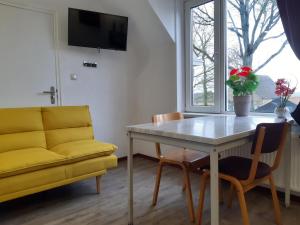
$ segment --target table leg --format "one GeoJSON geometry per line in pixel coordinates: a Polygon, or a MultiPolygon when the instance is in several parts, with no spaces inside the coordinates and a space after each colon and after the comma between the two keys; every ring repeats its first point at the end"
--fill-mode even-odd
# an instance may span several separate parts
{"type": "Polygon", "coordinates": [[[133,138],[132,138],[129,133],[129,148],[127,162],[128,163],[127,167],[128,173],[128,211],[129,209],[128,216],[128,225],[133,225],[133,138]]]}
{"type": "Polygon", "coordinates": [[[284,154],[284,167],[285,185],[285,206],[288,207],[290,206],[290,198],[291,192],[290,188],[291,182],[291,157],[292,157],[291,153],[291,149],[292,145],[291,146],[292,139],[291,126],[290,126],[287,138],[286,146],[284,154]]]}
{"type": "Polygon", "coordinates": [[[219,225],[219,187],[218,168],[218,152],[214,149],[210,154],[210,168],[211,188],[211,225],[219,225]]]}

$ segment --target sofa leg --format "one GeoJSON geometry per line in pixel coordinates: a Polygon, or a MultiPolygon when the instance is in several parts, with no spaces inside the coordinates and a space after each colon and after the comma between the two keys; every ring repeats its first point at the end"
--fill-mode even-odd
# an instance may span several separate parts
{"type": "Polygon", "coordinates": [[[101,176],[97,176],[96,179],[96,184],[97,194],[100,194],[100,180],[101,176]]]}

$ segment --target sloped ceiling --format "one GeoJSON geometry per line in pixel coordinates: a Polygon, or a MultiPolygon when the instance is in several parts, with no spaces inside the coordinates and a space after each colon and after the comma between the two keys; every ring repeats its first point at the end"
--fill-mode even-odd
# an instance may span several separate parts
{"type": "Polygon", "coordinates": [[[164,27],[173,41],[175,42],[175,21],[176,23],[175,14],[176,0],[148,0],[153,10],[156,14],[164,27]]]}

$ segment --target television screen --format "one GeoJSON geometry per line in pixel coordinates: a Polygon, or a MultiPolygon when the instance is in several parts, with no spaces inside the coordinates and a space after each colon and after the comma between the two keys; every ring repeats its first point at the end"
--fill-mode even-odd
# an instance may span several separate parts
{"type": "Polygon", "coordinates": [[[128,21],[128,17],[118,16],[107,14],[95,12],[88,11],[77,9],[69,8],[68,29],[68,44],[72,46],[90,47],[93,48],[106,49],[119,50],[126,51],[127,47],[127,39],[128,21]]]}

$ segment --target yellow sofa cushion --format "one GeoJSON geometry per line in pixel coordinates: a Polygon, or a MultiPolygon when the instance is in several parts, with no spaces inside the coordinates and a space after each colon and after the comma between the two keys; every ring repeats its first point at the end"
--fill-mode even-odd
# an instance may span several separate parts
{"type": "Polygon", "coordinates": [[[118,166],[117,165],[117,157],[114,155],[108,155],[110,156],[105,156],[86,160],[80,161],[79,162],[70,164],[66,166],[66,174],[67,178],[72,178],[88,174],[94,173],[98,171],[104,170],[118,166]]]}
{"type": "MultiPolygon", "coordinates": [[[[66,179],[66,170],[65,166],[56,166],[58,167],[54,167],[41,170],[35,171],[28,173],[21,174],[0,179],[0,202],[2,202],[4,197],[4,200],[7,200],[5,196],[11,193],[14,193],[18,196],[18,192],[26,191],[27,190],[31,188],[37,188],[43,185],[49,185],[56,182],[62,181],[66,179]]],[[[11,198],[7,198],[9,199],[13,199],[14,198],[13,194],[12,194],[11,198]]],[[[31,192],[34,193],[36,192],[31,192]]]]}
{"type": "Polygon", "coordinates": [[[45,132],[47,144],[47,148],[50,149],[58,145],[70,142],[81,140],[90,140],[94,139],[93,131],[93,127],[81,127],[79,128],[70,128],[66,129],[50,130],[45,132]]]}
{"type": "Polygon", "coordinates": [[[0,109],[0,134],[5,134],[18,133],[34,131],[42,131],[43,129],[43,124],[41,112],[41,108],[8,108],[6,109],[0,109]]]}
{"type": "Polygon", "coordinates": [[[60,107],[44,107],[43,106],[42,111],[44,126],[45,130],[52,130],[68,128],[87,127],[88,127],[92,126],[92,123],[89,111],[89,107],[87,106],[62,106],[60,107]]]}
{"type": "Polygon", "coordinates": [[[42,148],[31,148],[27,149],[24,149],[0,153],[0,178],[17,175],[18,174],[26,173],[47,168],[57,166],[63,164],[65,161],[66,157],[47,150],[42,148]]]}
{"type": "Polygon", "coordinates": [[[75,161],[89,159],[104,156],[108,156],[112,154],[117,148],[115,145],[101,142],[94,140],[81,140],[83,141],[78,141],[70,142],[58,145],[53,148],[49,149],[52,151],[58,154],[65,156],[68,160],[75,161]]]}
{"type": "Polygon", "coordinates": [[[0,135],[0,153],[12,150],[15,150],[27,148],[36,148],[34,147],[46,148],[46,142],[45,135],[43,131],[32,131],[34,132],[17,133],[0,135]]]}
{"type": "Polygon", "coordinates": [[[47,144],[48,149],[52,148],[57,145],[72,141],[94,139],[92,123],[88,106],[63,106],[61,107],[46,107],[42,108],[42,114],[45,132],[47,144]]]}
{"type": "Polygon", "coordinates": [[[46,142],[45,135],[43,129],[43,124],[41,112],[41,108],[9,108],[7,109],[0,109],[0,153],[8,151],[13,150],[38,147],[46,148],[46,142]]]}

